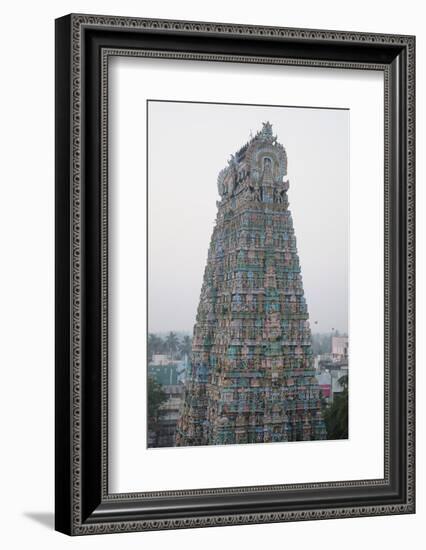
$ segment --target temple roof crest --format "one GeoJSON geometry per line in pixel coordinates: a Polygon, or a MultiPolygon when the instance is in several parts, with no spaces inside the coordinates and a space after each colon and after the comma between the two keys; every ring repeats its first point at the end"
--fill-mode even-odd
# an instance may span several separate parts
{"type": "Polygon", "coordinates": [[[277,137],[273,135],[272,126],[272,124],[268,121],[267,121],[263,123],[262,131],[261,129],[256,135],[256,138],[260,139],[261,141],[265,141],[271,143],[272,143],[276,141],[277,137]]]}

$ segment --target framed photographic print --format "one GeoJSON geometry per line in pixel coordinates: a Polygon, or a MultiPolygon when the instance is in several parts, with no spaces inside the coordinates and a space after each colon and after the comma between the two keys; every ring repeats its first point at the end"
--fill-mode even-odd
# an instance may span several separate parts
{"type": "Polygon", "coordinates": [[[56,529],[71,535],[413,513],[414,503],[414,36],[404,36],[71,14],[56,21],[56,529]]]}

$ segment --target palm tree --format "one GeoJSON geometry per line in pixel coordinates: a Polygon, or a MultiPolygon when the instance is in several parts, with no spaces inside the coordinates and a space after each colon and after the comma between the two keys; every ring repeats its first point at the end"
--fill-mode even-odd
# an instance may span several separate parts
{"type": "Polygon", "coordinates": [[[173,359],[173,355],[177,350],[179,341],[177,335],[173,332],[169,332],[166,339],[166,343],[167,349],[169,353],[170,359],[173,359]]]}
{"type": "Polygon", "coordinates": [[[189,356],[191,352],[192,348],[192,340],[190,336],[186,335],[182,338],[182,339],[179,345],[179,350],[183,357],[184,356],[189,356]]]}
{"type": "Polygon", "coordinates": [[[151,362],[153,355],[160,354],[163,352],[165,343],[163,339],[155,334],[151,333],[149,333],[148,338],[148,357],[151,362]]]}

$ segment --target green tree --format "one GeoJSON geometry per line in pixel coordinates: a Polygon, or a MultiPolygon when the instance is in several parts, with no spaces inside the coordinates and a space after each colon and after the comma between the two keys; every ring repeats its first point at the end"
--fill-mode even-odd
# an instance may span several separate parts
{"type": "Polygon", "coordinates": [[[148,338],[148,357],[149,361],[153,361],[152,360],[153,355],[160,354],[164,352],[166,345],[163,339],[157,335],[152,333],[149,333],[148,338]]]}
{"type": "Polygon", "coordinates": [[[190,336],[186,335],[182,338],[182,339],[179,345],[179,350],[182,355],[183,356],[187,355],[188,356],[190,355],[192,347],[192,340],[190,336]]]}
{"type": "Polygon", "coordinates": [[[338,379],[339,384],[343,387],[343,391],[335,395],[333,402],[330,408],[326,409],[324,413],[324,420],[326,424],[328,439],[348,439],[348,376],[345,375],[338,379]]]}
{"type": "Polygon", "coordinates": [[[177,350],[179,341],[177,335],[173,332],[169,332],[169,333],[166,338],[166,345],[170,358],[173,359],[173,355],[177,350]]]}
{"type": "Polygon", "coordinates": [[[148,337],[147,349],[148,351],[148,360],[151,361],[153,356],[156,352],[156,342],[158,337],[154,334],[149,332],[148,337]]]}
{"type": "Polygon", "coordinates": [[[148,408],[147,412],[148,414],[148,429],[151,431],[157,431],[157,428],[160,415],[160,408],[163,403],[167,401],[167,395],[163,390],[161,385],[152,377],[148,377],[148,408]]]}

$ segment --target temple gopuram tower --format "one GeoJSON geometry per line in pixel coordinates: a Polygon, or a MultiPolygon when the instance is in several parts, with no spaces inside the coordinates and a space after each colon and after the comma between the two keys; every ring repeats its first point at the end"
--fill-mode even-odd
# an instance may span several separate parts
{"type": "Polygon", "coordinates": [[[315,375],[311,345],[311,335],[292,218],[288,205],[287,154],[273,133],[271,123],[265,122],[261,130],[230,159],[228,166],[218,174],[219,201],[216,222],[211,240],[194,330],[191,360],[187,375],[183,408],[176,435],[176,446],[294,441],[326,439],[325,425],[320,412],[320,391],[315,375]]]}

